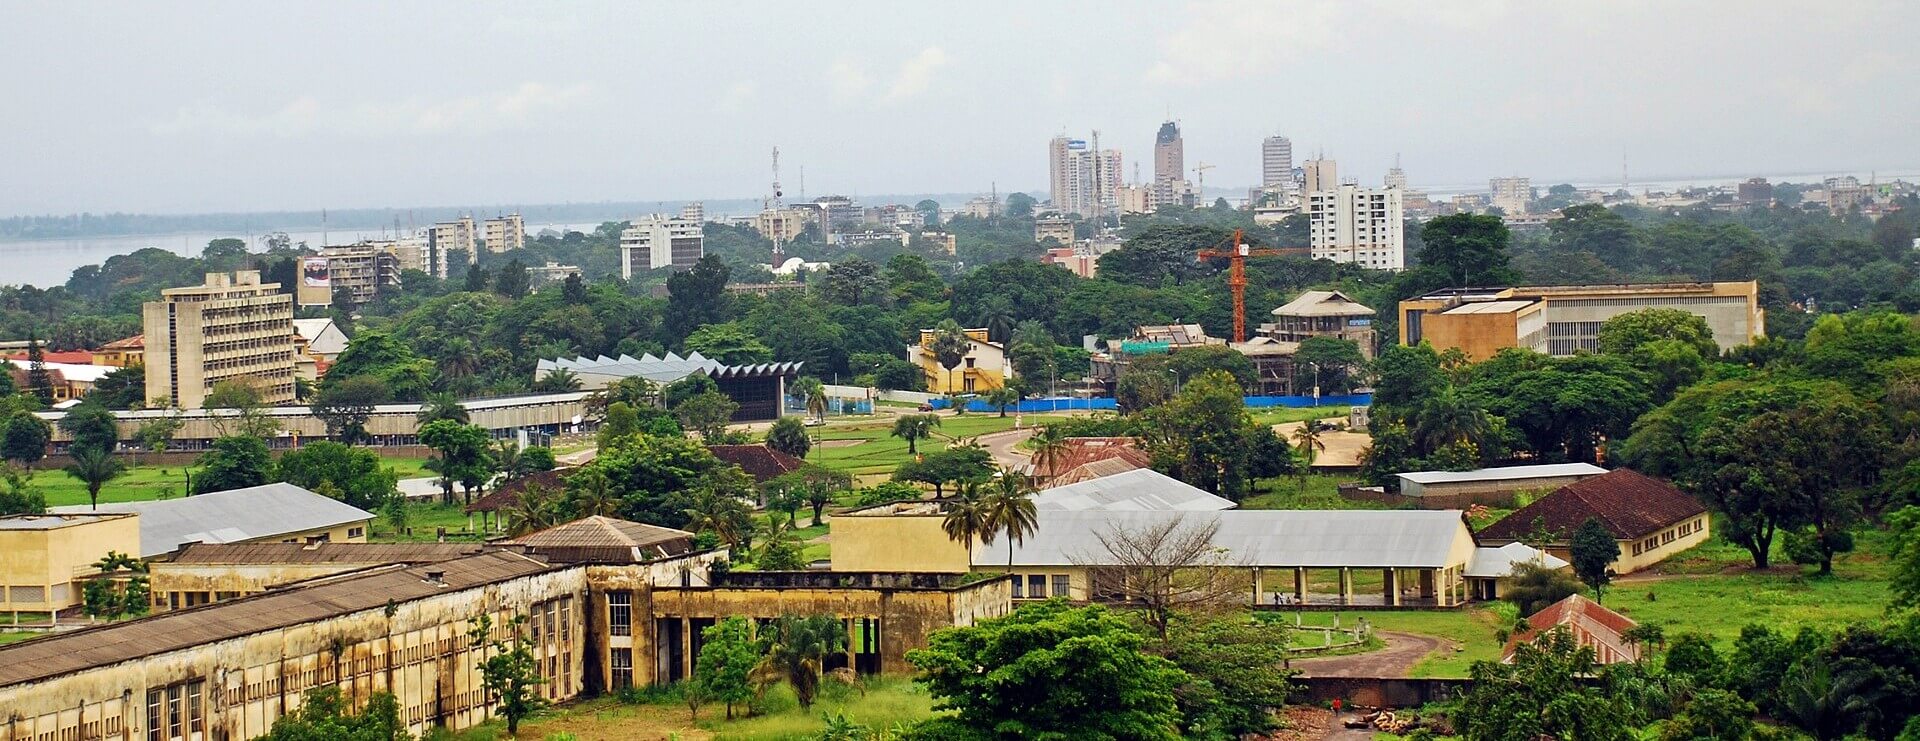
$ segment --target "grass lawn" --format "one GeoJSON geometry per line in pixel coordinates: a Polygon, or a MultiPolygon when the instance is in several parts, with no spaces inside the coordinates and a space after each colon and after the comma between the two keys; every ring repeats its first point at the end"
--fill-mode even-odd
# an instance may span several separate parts
{"type": "MultiPolygon", "coordinates": [[[[906,441],[891,436],[893,418],[830,425],[814,430],[816,444],[807,457],[807,461],[858,476],[890,475],[899,465],[911,459],[906,441]],[[861,441],[856,444],[836,444],[830,441],[861,441]]],[[[943,449],[956,441],[988,433],[1012,429],[1016,417],[1000,417],[991,413],[973,413],[961,416],[942,416],[932,439],[918,441],[918,450],[922,453],[943,449]]],[[[1030,426],[1065,419],[1058,416],[1025,415],[1024,422],[1030,426]]]]}
{"type": "Polygon", "coordinates": [[[1325,406],[1296,408],[1290,407],[1273,407],[1248,410],[1255,422],[1267,425],[1333,417],[1345,417],[1349,414],[1350,406],[1344,405],[1331,405],[1325,406]]]}
{"type": "MultiPolygon", "coordinates": [[[[1337,613],[1342,627],[1352,627],[1362,618],[1378,630],[1437,636],[1451,641],[1457,650],[1442,649],[1431,654],[1414,667],[1411,673],[1416,677],[1465,677],[1472,662],[1479,660],[1498,660],[1503,646],[1495,638],[1503,619],[1495,609],[1476,608],[1459,611],[1401,610],[1392,611],[1314,612],[1299,613],[1301,624],[1307,626],[1331,626],[1337,613]]],[[[1258,613],[1265,619],[1294,624],[1295,614],[1281,612],[1258,613]]]]}
{"type": "MultiPolygon", "coordinates": [[[[187,490],[183,467],[179,465],[143,465],[129,468],[126,474],[110,482],[101,490],[101,503],[153,500],[166,496],[182,496],[187,490]]],[[[49,506],[85,505],[89,502],[84,484],[57,469],[42,468],[33,473],[32,483],[46,495],[49,506]]],[[[423,471],[424,458],[382,458],[382,465],[393,469],[400,478],[414,478],[432,475],[423,471]]]]}
{"type": "MultiPolygon", "coordinates": [[[[439,527],[447,528],[449,541],[468,541],[477,542],[482,539],[477,535],[467,531],[469,521],[460,500],[456,499],[456,504],[446,505],[438,503],[414,502],[407,504],[409,533],[394,531],[383,516],[375,518],[369,538],[370,542],[436,542],[439,527]]],[[[479,524],[476,515],[475,526],[479,524]]]]}
{"type": "Polygon", "coordinates": [[[44,635],[44,633],[27,631],[0,631],[0,645],[4,645],[18,642],[44,635]]]}
{"type": "MultiPolygon", "coordinates": [[[[658,703],[623,704],[609,697],[563,706],[524,723],[521,738],[548,738],[564,732],[584,741],[623,739],[737,739],[743,741],[813,738],[826,726],[822,716],[843,715],[853,722],[879,730],[932,717],[932,699],[906,679],[888,678],[865,681],[865,694],[839,684],[823,684],[820,697],[810,712],[802,712],[784,684],[769,691],[761,714],[728,721],[722,706],[708,704],[701,709],[698,722],[691,719],[686,706],[668,698],[658,703]]],[[[505,734],[497,720],[479,734],[461,734],[461,739],[493,739],[505,734]]]]}
{"type": "Polygon", "coordinates": [[[1305,479],[1304,488],[1300,479],[1292,477],[1262,479],[1255,482],[1254,494],[1241,503],[1242,509],[1388,509],[1386,504],[1349,500],[1338,495],[1338,484],[1355,479],[1352,475],[1309,474],[1305,479]]]}

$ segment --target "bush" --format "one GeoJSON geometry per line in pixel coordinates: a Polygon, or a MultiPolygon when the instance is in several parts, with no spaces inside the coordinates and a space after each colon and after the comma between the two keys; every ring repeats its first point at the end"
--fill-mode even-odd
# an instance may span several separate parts
{"type": "Polygon", "coordinates": [[[1731,692],[1715,689],[1705,689],[1698,692],[1666,726],[1661,735],[1662,741],[1692,741],[1696,739],[1746,739],[1751,737],[1754,725],[1751,717],[1757,712],[1754,705],[1731,692]]]}
{"type": "Polygon", "coordinates": [[[620,688],[613,693],[616,700],[623,704],[637,705],[678,704],[681,698],[680,688],[677,684],[664,686],[650,685],[632,685],[620,688]]]}

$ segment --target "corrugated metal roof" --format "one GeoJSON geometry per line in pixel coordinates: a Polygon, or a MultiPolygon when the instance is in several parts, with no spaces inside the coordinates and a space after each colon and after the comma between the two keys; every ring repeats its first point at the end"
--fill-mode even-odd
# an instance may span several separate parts
{"type": "Polygon", "coordinates": [[[437,562],[475,555],[498,549],[483,544],[473,543],[239,543],[229,544],[195,543],[187,546],[167,562],[175,564],[376,564],[437,562]]]}
{"type": "MultiPolygon", "coordinates": [[[[1225,561],[1264,567],[1440,568],[1449,565],[1449,555],[1460,538],[1471,538],[1459,510],[1235,510],[1209,512],[1083,511],[1039,510],[1037,532],[1013,546],[1013,566],[1098,565],[1111,560],[1098,536],[1122,529],[1133,531],[1177,518],[1191,526],[1221,523],[1213,543],[1225,550],[1225,561]]],[[[988,567],[1009,565],[1005,540],[996,540],[994,545],[974,548],[973,564],[988,567]]]]}
{"type": "Polygon", "coordinates": [[[1477,547],[1464,574],[1469,577],[1502,578],[1510,576],[1516,564],[1527,562],[1535,563],[1550,569],[1560,569],[1569,565],[1567,561],[1522,543],[1517,542],[1498,547],[1477,547]]]}
{"type": "Polygon", "coordinates": [[[1375,313],[1373,309],[1357,302],[1339,291],[1312,290],[1304,292],[1288,303],[1271,311],[1272,316],[1346,316],[1371,315],[1375,313]]]}
{"type": "Polygon", "coordinates": [[[399,603],[493,583],[556,568],[527,556],[501,551],[430,565],[410,567],[386,567],[312,582],[204,606],[155,615],[130,621],[62,633],[0,647],[0,687],[55,677],[87,669],[129,661],[203,644],[384,607],[390,600],[399,603]],[[440,582],[427,581],[428,570],[442,573],[440,582]]]}
{"type": "Polygon", "coordinates": [[[0,530],[29,531],[55,529],[125,516],[124,514],[73,514],[61,513],[38,515],[16,515],[0,517],[0,530]]]}
{"type": "Polygon", "coordinates": [[[790,375],[798,373],[804,363],[792,362],[730,366],[695,352],[683,357],[670,352],[664,358],[646,354],[636,359],[626,354],[613,359],[608,356],[546,359],[539,360],[536,365],[536,374],[563,369],[582,376],[600,376],[622,378],[638,376],[658,384],[672,383],[698,372],[717,378],[736,376],[790,375]]]}
{"type": "Polygon", "coordinates": [[[172,552],[187,542],[223,543],[273,538],[318,529],[330,528],[373,519],[373,514],[289,483],[272,484],[204,494],[175,499],[101,504],[97,509],[84,505],[50,508],[57,513],[131,512],[140,514],[141,557],[148,558],[172,552]]]}
{"type": "Polygon", "coordinates": [[[1485,468],[1461,472],[1439,471],[1422,471],[1397,474],[1400,479],[1421,484],[1452,483],[1513,480],[1575,476],[1595,476],[1607,473],[1606,469],[1588,463],[1563,463],[1485,468]]]}
{"type": "Polygon", "coordinates": [[[1529,300],[1498,300],[1469,303],[1441,312],[1447,315],[1509,313],[1520,311],[1538,302],[1529,300]]]}
{"type": "Polygon", "coordinates": [[[1040,491],[1032,497],[1037,509],[1077,511],[1097,510],[1118,511],[1216,511],[1234,508],[1233,502],[1149,469],[1136,469],[1124,472],[1040,491]]]}

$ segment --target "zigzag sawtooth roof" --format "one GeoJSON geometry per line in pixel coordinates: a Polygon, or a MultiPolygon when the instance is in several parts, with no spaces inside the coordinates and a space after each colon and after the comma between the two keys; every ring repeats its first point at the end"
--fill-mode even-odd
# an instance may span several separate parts
{"type": "Polygon", "coordinates": [[[538,360],[536,371],[566,370],[576,374],[624,378],[638,376],[659,384],[672,383],[699,371],[713,378],[748,377],[797,374],[805,363],[799,362],[782,362],[732,366],[705,357],[696,351],[682,357],[670,352],[663,358],[648,353],[637,359],[628,355],[612,358],[606,356],[546,359],[538,360]]]}
{"type": "Polygon", "coordinates": [[[1480,537],[1492,540],[1521,540],[1539,528],[1560,538],[1568,537],[1589,518],[1598,519],[1617,540],[1639,539],[1707,511],[1704,506],[1671,484],[1628,469],[1619,469],[1565,486],[1515,511],[1479,533],[1480,537]]]}
{"type": "Polygon", "coordinates": [[[385,607],[389,601],[401,603],[560,568],[520,554],[498,551],[434,564],[410,567],[388,566],[313,581],[214,604],[163,613],[134,620],[64,632],[0,647],[0,687],[47,679],[93,668],[126,662],[200,645],[385,607]],[[440,583],[428,580],[428,571],[441,573],[440,583]]]}

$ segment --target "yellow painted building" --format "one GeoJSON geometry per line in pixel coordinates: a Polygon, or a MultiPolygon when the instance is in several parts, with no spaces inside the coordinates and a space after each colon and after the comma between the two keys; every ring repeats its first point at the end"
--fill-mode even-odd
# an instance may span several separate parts
{"type": "Polygon", "coordinates": [[[1642,570],[1707,541],[1711,536],[1711,519],[1705,507],[1670,483],[1624,468],[1564,486],[1528,504],[1479,532],[1481,541],[1496,544],[1521,542],[1542,533],[1551,536],[1544,549],[1556,556],[1570,559],[1569,542],[1573,533],[1588,520],[1598,520],[1616,540],[1621,553],[1610,567],[1615,574],[1627,574],[1642,570]]]}
{"type": "Polygon", "coordinates": [[[907,359],[921,368],[929,392],[940,394],[983,392],[1002,387],[1013,373],[1003,345],[989,341],[987,328],[964,330],[970,345],[969,351],[955,368],[949,369],[941,365],[930,349],[937,331],[932,329],[921,329],[919,344],[907,347],[907,359]]]}
{"type": "Polygon", "coordinates": [[[16,620],[20,613],[54,613],[82,604],[82,580],[96,573],[93,564],[112,551],[137,555],[140,550],[139,518],[130,514],[63,514],[59,515],[23,515],[0,518],[0,612],[12,613],[16,620]]]}
{"type": "Polygon", "coordinates": [[[1459,348],[1472,360],[1485,360],[1504,348],[1517,347],[1561,357],[1596,348],[1599,328],[1608,318],[1648,308],[1678,309],[1704,318],[1721,350],[1749,344],[1765,335],[1765,313],[1759,305],[1756,281],[1737,282],[1542,286],[1478,289],[1450,289],[1399,302],[1399,341],[1408,346],[1426,341],[1438,349],[1459,348]]]}
{"type": "Polygon", "coordinates": [[[94,365],[117,367],[126,367],[144,364],[144,335],[134,335],[129,337],[107,343],[92,351],[94,365]]]}

